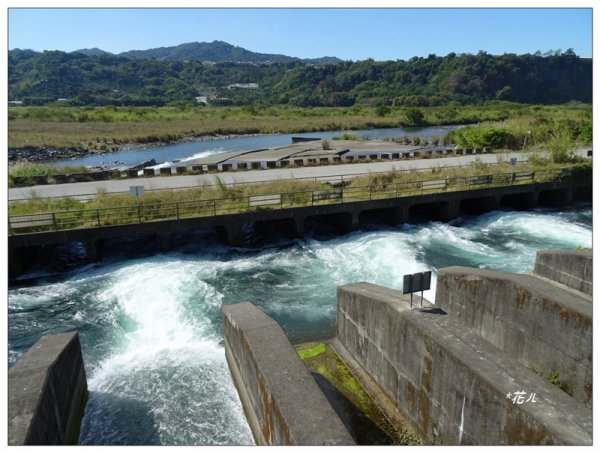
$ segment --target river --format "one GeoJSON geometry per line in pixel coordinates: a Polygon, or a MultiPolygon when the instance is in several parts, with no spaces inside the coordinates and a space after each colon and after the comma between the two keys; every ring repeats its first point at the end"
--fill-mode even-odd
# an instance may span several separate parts
{"type": "Polygon", "coordinates": [[[248,445],[253,441],[225,361],[220,306],[250,300],[276,320],[293,342],[329,337],[335,332],[335,286],[361,280],[401,290],[402,275],[429,269],[433,271],[432,289],[424,297],[434,301],[436,271],[451,264],[522,273],[532,270],[537,249],[590,247],[592,243],[592,208],[590,203],[560,210],[540,209],[524,212],[505,210],[478,216],[464,216],[447,223],[433,222],[393,227],[375,224],[361,225],[361,230],[338,237],[316,227],[305,239],[291,241],[274,237],[260,249],[237,249],[216,245],[214,236],[200,232],[189,233],[170,253],[154,255],[138,244],[127,249],[123,244],[108,248],[103,263],[77,268],[69,273],[36,278],[25,285],[8,287],[8,354],[9,366],[42,335],[78,329],[80,335],[90,394],[79,443],[87,445],[248,445]]]}
{"type": "Polygon", "coordinates": [[[100,166],[108,169],[134,166],[152,159],[159,163],[183,161],[231,151],[260,149],[272,147],[290,145],[292,137],[317,137],[323,139],[331,139],[335,136],[345,133],[350,133],[372,139],[379,138],[407,136],[411,137],[417,136],[422,137],[443,136],[449,131],[461,126],[445,126],[417,128],[398,128],[346,131],[334,131],[307,133],[243,136],[235,138],[228,138],[160,146],[130,149],[98,155],[93,155],[77,158],[56,160],[45,162],[50,165],[57,166],[100,166]]]}

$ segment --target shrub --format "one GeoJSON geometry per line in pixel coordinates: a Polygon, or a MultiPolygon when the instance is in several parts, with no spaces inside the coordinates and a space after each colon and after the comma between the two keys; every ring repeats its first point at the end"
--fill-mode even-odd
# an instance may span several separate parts
{"type": "Polygon", "coordinates": [[[404,112],[407,122],[407,126],[421,126],[426,124],[423,112],[417,108],[409,108],[404,112]]]}

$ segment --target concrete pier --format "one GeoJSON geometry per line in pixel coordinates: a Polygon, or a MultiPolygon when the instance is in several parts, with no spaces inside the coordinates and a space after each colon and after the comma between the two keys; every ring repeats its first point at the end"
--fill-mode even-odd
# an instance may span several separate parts
{"type": "Polygon", "coordinates": [[[222,307],[226,358],[256,443],[260,445],[295,445],[310,446],[333,445],[354,445],[353,439],[302,362],[278,324],[249,302],[222,307]]]}
{"type": "Polygon", "coordinates": [[[455,316],[465,328],[470,328],[482,338],[507,354],[517,362],[547,378],[553,372],[557,372],[565,391],[578,401],[591,408],[593,383],[592,370],[592,302],[590,298],[533,276],[459,267],[452,267],[439,270],[435,306],[455,316]]]}
{"type": "Polygon", "coordinates": [[[8,373],[8,445],[77,445],[80,426],[87,397],[87,384],[78,335],[76,332],[41,337],[14,365],[8,373]]]}
{"type": "Polygon", "coordinates": [[[410,309],[409,296],[365,282],[337,287],[337,338],[386,395],[418,428],[433,443],[439,445],[592,445],[592,418],[591,410],[550,383],[546,379],[520,364],[518,359],[498,348],[464,323],[462,319],[429,303],[410,309]],[[517,403],[522,391],[525,397],[517,403]]]}

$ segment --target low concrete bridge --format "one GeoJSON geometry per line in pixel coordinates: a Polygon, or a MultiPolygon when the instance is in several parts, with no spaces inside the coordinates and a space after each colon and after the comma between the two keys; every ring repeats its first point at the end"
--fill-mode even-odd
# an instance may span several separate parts
{"type": "Polygon", "coordinates": [[[270,206],[265,209],[256,209],[245,212],[221,214],[216,210],[212,214],[199,217],[176,218],[116,225],[103,226],[99,220],[97,226],[9,235],[8,245],[9,255],[9,274],[13,277],[22,272],[27,261],[35,255],[35,249],[45,245],[80,242],[85,245],[89,262],[95,262],[101,258],[102,244],[105,239],[138,235],[156,235],[160,252],[168,252],[170,248],[170,237],[174,232],[200,228],[214,228],[226,243],[232,246],[244,246],[244,226],[248,223],[267,224],[292,237],[302,237],[305,232],[305,224],[309,221],[316,221],[331,225],[341,233],[352,231],[364,220],[375,219],[394,225],[402,223],[415,223],[425,220],[447,221],[457,217],[460,213],[477,214],[505,207],[520,209],[528,209],[538,206],[565,206],[575,199],[591,199],[591,179],[578,180],[572,178],[546,182],[537,182],[454,191],[439,191],[407,196],[391,196],[387,198],[358,201],[347,201],[342,192],[337,193],[339,199],[322,204],[315,203],[313,194],[313,205],[296,207],[270,206]]]}

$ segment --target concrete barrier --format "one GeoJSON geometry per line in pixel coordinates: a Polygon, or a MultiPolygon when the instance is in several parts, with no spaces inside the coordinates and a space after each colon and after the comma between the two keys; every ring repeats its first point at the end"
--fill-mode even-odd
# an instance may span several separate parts
{"type": "Polygon", "coordinates": [[[226,358],[256,443],[263,445],[353,445],[354,441],[304,365],[278,324],[250,303],[246,302],[222,307],[226,358]]]}
{"type": "Polygon", "coordinates": [[[76,331],[43,337],[26,352],[8,372],[8,445],[62,445],[77,444],[80,426],[87,397],[87,384],[78,335],[76,331]]]}
{"type": "Polygon", "coordinates": [[[63,184],[68,182],[69,178],[70,175],[53,175],[49,177],[49,182],[51,181],[52,184],[63,184]]]}
{"type": "Polygon", "coordinates": [[[460,267],[451,267],[439,270],[436,297],[436,306],[458,318],[464,326],[475,330],[484,339],[511,356],[516,361],[547,378],[553,372],[557,372],[566,392],[588,407],[592,405],[592,302],[577,294],[532,276],[460,267]]]}
{"type": "Polygon", "coordinates": [[[560,283],[589,295],[592,295],[593,281],[593,256],[592,251],[555,250],[537,251],[534,274],[560,283]]]}
{"type": "Polygon", "coordinates": [[[440,445],[560,445],[592,445],[592,415],[589,409],[520,364],[465,326],[461,320],[428,303],[421,308],[410,309],[409,297],[397,291],[366,283],[357,283],[337,288],[337,338],[380,388],[432,443],[440,445]],[[536,400],[513,402],[513,395],[520,397],[522,392],[536,400]]]}

